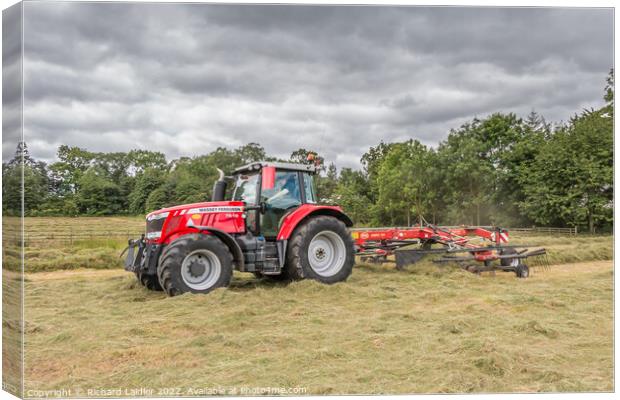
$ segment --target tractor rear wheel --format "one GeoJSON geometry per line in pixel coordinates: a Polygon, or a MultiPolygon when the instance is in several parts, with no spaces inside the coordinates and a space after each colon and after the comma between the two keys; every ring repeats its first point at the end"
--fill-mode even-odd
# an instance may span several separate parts
{"type": "Polygon", "coordinates": [[[296,229],[289,241],[285,267],[283,271],[283,277],[290,279],[300,279],[307,278],[330,284],[346,280],[351,273],[354,263],[354,243],[343,222],[333,217],[325,216],[320,216],[311,219],[296,229]]]}
{"type": "Polygon", "coordinates": [[[197,293],[207,293],[219,287],[229,286],[233,271],[233,258],[227,246],[219,239],[213,235],[197,234],[190,234],[177,239],[164,248],[158,266],[158,275],[160,284],[168,295],[172,296],[188,292],[197,293]]]}
{"type": "Polygon", "coordinates": [[[163,289],[161,286],[157,275],[150,275],[143,272],[145,271],[136,271],[135,273],[138,280],[143,286],[150,290],[157,291],[162,291],[163,289]]]}

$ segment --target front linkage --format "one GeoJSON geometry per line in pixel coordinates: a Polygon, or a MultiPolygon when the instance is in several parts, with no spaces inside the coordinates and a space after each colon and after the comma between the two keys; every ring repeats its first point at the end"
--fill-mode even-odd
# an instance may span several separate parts
{"type": "Polygon", "coordinates": [[[143,234],[139,239],[128,239],[128,245],[121,254],[121,258],[126,251],[127,255],[125,259],[124,269],[131,272],[138,274],[145,271],[150,275],[156,275],[158,258],[161,251],[161,245],[147,243],[143,234]]]}

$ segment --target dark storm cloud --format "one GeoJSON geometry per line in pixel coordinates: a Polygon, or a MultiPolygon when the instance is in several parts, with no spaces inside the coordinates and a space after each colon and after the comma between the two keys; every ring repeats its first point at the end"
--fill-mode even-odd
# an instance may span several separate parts
{"type": "Polygon", "coordinates": [[[2,107],[3,114],[2,121],[3,134],[2,143],[2,152],[3,162],[8,161],[14,157],[17,144],[22,140],[21,119],[21,102],[22,98],[21,93],[22,86],[21,63],[22,40],[21,33],[21,26],[22,22],[21,15],[22,9],[20,3],[3,11],[2,44],[2,64],[3,68],[2,107]]]}
{"type": "Polygon", "coordinates": [[[498,111],[512,111],[524,115],[535,109],[552,121],[565,120],[583,108],[600,105],[605,77],[612,64],[612,11],[600,9],[527,9],[317,6],[82,3],[25,3],[25,134],[33,155],[50,160],[59,144],[79,145],[96,151],[123,151],[136,147],[162,151],[170,157],[207,153],[219,146],[235,147],[254,140],[262,143],[270,153],[285,156],[298,147],[315,148],[339,166],[357,166],[360,156],[370,146],[379,142],[414,138],[435,146],[449,131],[469,119],[498,111]]]}

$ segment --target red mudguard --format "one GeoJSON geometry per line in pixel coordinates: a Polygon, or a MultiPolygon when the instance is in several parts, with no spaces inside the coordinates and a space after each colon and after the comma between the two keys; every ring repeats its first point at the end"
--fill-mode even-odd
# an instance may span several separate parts
{"type": "Polygon", "coordinates": [[[351,227],[353,224],[352,220],[344,213],[341,207],[337,206],[329,206],[309,204],[304,204],[283,217],[280,230],[277,236],[277,240],[287,240],[298,225],[308,218],[319,215],[332,216],[344,222],[347,227],[351,227]]]}

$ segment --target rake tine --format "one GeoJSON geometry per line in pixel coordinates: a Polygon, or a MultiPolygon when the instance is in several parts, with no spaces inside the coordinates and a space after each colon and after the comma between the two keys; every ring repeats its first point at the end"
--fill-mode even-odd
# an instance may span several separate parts
{"type": "Polygon", "coordinates": [[[534,259],[537,269],[538,270],[545,272],[550,270],[550,263],[548,259],[548,255],[546,254],[545,254],[534,257],[534,259]]]}

